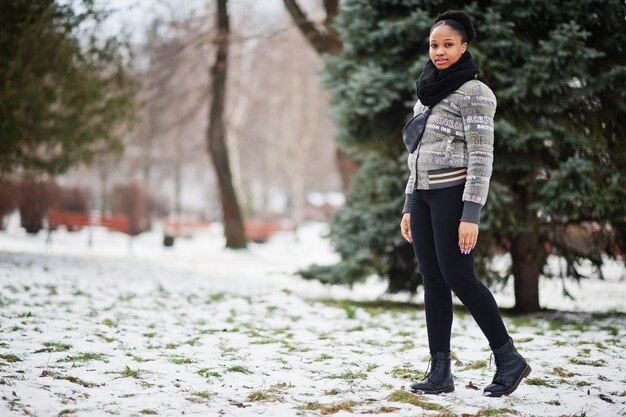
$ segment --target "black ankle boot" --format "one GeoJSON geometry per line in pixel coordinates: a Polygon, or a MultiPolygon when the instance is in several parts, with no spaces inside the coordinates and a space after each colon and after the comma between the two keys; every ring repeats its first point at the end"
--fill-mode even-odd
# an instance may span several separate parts
{"type": "Polygon", "coordinates": [[[494,397],[499,397],[504,395],[508,395],[515,391],[523,378],[527,377],[531,373],[531,368],[528,364],[516,349],[511,338],[509,338],[509,341],[504,345],[496,349],[492,349],[497,369],[495,375],[491,384],[484,388],[483,395],[494,397]]]}
{"type": "Polygon", "coordinates": [[[437,352],[431,354],[431,358],[429,361],[429,366],[432,362],[432,366],[429,373],[427,373],[422,381],[414,383],[410,386],[410,391],[417,394],[434,394],[445,393],[454,391],[454,384],[451,372],[451,368],[450,351],[446,352],[437,352]]]}

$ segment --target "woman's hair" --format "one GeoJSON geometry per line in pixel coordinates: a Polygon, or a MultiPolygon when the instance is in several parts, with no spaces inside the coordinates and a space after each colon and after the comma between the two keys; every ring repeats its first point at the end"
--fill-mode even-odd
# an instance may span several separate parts
{"type": "Polygon", "coordinates": [[[449,10],[439,14],[435,19],[431,28],[431,33],[436,27],[445,25],[450,27],[458,33],[462,38],[462,42],[466,42],[470,43],[476,38],[476,32],[474,27],[472,18],[465,12],[460,10],[449,10]]]}

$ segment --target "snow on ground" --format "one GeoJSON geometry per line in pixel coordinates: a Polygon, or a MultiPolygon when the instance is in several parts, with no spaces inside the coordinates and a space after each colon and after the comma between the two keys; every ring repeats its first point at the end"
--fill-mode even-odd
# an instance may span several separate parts
{"type": "MultiPolygon", "coordinates": [[[[132,239],[102,230],[74,233],[54,232],[51,243],[46,243],[46,233],[28,236],[13,222],[0,236],[0,416],[66,416],[137,415],[284,416],[333,414],[339,416],[369,413],[402,416],[430,415],[605,416],[626,415],[625,304],[624,266],[612,262],[605,267],[606,281],[589,279],[567,285],[575,300],[564,299],[559,281],[541,281],[541,305],[565,311],[505,317],[508,330],[534,370],[513,395],[499,399],[482,397],[482,388],[490,382],[496,365],[489,366],[488,343],[469,314],[461,307],[456,310],[453,331],[455,392],[438,396],[409,396],[402,390],[426,371],[428,358],[424,310],[418,305],[404,303],[406,296],[381,296],[386,285],[373,278],[355,288],[327,287],[298,278],[292,272],[311,263],[331,263],[337,259],[324,238],[325,224],[308,224],[300,230],[297,241],[291,233],[278,235],[266,244],[239,251],[226,250],[218,225],[192,240],[177,239],[174,248],[163,248],[159,230],[132,239]]],[[[501,308],[513,305],[512,284],[495,294],[501,308]]]]}

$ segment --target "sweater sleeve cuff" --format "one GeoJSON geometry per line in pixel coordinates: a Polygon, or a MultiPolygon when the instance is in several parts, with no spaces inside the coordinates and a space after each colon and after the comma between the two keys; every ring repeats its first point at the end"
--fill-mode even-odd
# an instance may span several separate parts
{"type": "Polygon", "coordinates": [[[406,194],[405,196],[405,200],[404,205],[402,211],[403,214],[411,211],[411,194],[406,194]]]}
{"type": "Polygon", "coordinates": [[[478,224],[480,223],[480,213],[483,205],[477,203],[468,201],[464,201],[463,211],[462,214],[461,221],[471,222],[478,224]]]}

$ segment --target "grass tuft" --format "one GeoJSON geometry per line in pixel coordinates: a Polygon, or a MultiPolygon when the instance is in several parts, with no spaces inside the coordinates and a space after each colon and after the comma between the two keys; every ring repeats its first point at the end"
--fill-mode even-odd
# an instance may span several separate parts
{"type": "Polygon", "coordinates": [[[122,377],[129,377],[137,379],[141,378],[140,377],[140,371],[139,369],[135,370],[131,369],[127,364],[125,368],[125,369],[119,372],[122,377]]]}
{"type": "Polygon", "coordinates": [[[496,408],[489,407],[482,409],[472,417],[493,417],[508,416],[512,414],[516,415],[520,414],[515,410],[510,408],[496,408]]]}
{"type": "Polygon", "coordinates": [[[101,353],[91,352],[82,353],[72,356],[67,356],[64,358],[58,360],[57,362],[87,362],[93,360],[108,362],[106,359],[107,355],[101,353]]]}
{"type": "Polygon", "coordinates": [[[241,365],[236,365],[226,369],[227,372],[236,372],[246,374],[251,374],[254,373],[247,368],[241,365]]]}
{"type": "Polygon", "coordinates": [[[352,401],[345,401],[340,403],[325,405],[321,404],[318,402],[309,403],[304,406],[299,407],[299,409],[304,410],[319,410],[322,415],[334,414],[340,411],[346,411],[351,413],[353,412],[352,407],[358,404],[352,401]]]}
{"type": "Polygon", "coordinates": [[[532,385],[541,386],[545,386],[551,388],[556,388],[556,385],[555,385],[551,383],[547,380],[542,378],[527,378],[526,381],[527,384],[532,385]]]}
{"type": "Polygon", "coordinates": [[[8,353],[10,354],[0,354],[0,358],[10,363],[19,362],[23,361],[22,360],[21,358],[14,354],[8,353]]]}
{"type": "Polygon", "coordinates": [[[438,404],[429,402],[424,399],[424,397],[407,392],[408,391],[398,390],[389,395],[386,399],[392,402],[399,402],[406,403],[421,407],[426,410],[443,411],[449,411],[447,408],[438,404]]]}

